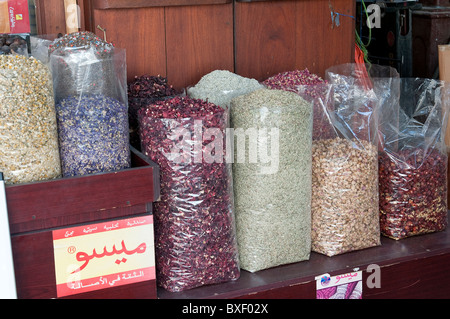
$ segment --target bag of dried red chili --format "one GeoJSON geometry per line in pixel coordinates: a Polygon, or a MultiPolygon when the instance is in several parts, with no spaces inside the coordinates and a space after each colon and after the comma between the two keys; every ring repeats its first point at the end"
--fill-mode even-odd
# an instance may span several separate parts
{"type": "Polygon", "coordinates": [[[235,229],[231,168],[225,159],[227,154],[226,132],[229,120],[228,112],[212,103],[186,97],[175,97],[168,100],[159,101],[138,112],[142,151],[160,166],[161,200],[155,203],[155,226],[157,281],[160,286],[172,292],[185,290],[204,285],[230,281],[238,278],[240,274],[235,229]]]}
{"type": "Polygon", "coordinates": [[[379,155],[380,226],[382,234],[394,239],[400,239],[416,235],[444,230],[447,225],[447,174],[448,158],[444,138],[447,124],[448,112],[448,107],[442,98],[444,91],[449,91],[442,82],[430,79],[399,79],[397,83],[398,94],[395,103],[388,103],[381,105],[381,112],[385,114],[384,121],[380,123],[380,131],[384,137],[383,149],[379,155]]]}

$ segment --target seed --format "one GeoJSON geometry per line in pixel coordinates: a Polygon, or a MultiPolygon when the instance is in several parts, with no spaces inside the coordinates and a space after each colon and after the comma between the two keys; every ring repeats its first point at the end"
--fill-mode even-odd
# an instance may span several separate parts
{"type": "Polygon", "coordinates": [[[62,172],[64,177],[87,175],[95,173],[115,171],[131,167],[127,110],[126,105],[112,98],[101,95],[88,95],[80,97],[68,97],[59,101],[56,106],[62,172]]]}

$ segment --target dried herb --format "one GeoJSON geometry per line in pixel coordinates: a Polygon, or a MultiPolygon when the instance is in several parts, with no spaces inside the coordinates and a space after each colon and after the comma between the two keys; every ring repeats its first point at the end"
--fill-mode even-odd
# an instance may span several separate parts
{"type": "Polygon", "coordinates": [[[127,106],[112,98],[99,95],[89,95],[80,97],[70,97],[63,99],[56,105],[62,173],[64,177],[114,171],[130,167],[131,163],[129,144],[128,125],[127,106]]]}
{"type": "Polygon", "coordinates": [[[433,79],[403,78],[394,81],[389,93],[396,99],[392,101],[388,100],[379,107],[384,115],[383,124],[380,128],[380,133],[384,138],[379,157],[380,224],[382,234],[394,239],[400,239],[421,234],[444,230],[447,225],[447,197],[448,187],[447,180],[448,156],[443,134],[446,130],[449,110],[444,97],[449,96],[449,88],[441,82],[433,79]]]}
{"type": "Polygon", "coordinates": [[[237,137],[235,141],[235,161],[233,165],[233,180],[234,184],[237,236],[241,268],[252,272],[284,264],[305,260],[309,258],[311,245],[310,231],[311,172],[312,106],[295,93],[278,90],[260,89],[246,95],[239,96],[232,100],[231,109],[231,119],[235,136],[240,129],[248,133],[245,137],[245,161],[239,160],[242,146],[237,137]],[[257,149],[258,158],[252,158],[252,147],[257,149]],[[252,137],[252,129],[257,133],[252,137]]]}
{"type": "Polygon", "coordinates": [[[59,177],[61,173],[54,99],[51,74],[47,67],[33,58],[27,58],[22,56],[0,56],[0,169],[4,174],[6,183],[13,184],[45,180],[59,177]]]}
{"type": "Polygon", "coordinates": [[[6,54],[10,54],[14,55],[18,54],[28,56],[28,48],[27,41],[18,35],[17,35],[0,34],[0,55],[6,54]]]}
{"type": "Polygon", "coordinates": [[[54,84],[55,102],[57,103],[62,99],[73,96],[78,96],[96,94],[100,94],[117,99],[124,103],[127,103],[126,64],[125,51],[116,48],[110,43],[104,41],[91,32],[75,32],[54,40],[49,47],[49,59],[51,67],[54,84]]]}
{"type": "Polygon", "coordinates": [[[143,76],[136,76],[132,81],[128,83],[128,97],[129,107],[128,112],[129,118],[130,140],[131,145],[138,149],[141,148],[138,130],[138,111],[142,108],[159,100],[166,99],[166,98],[181,94],[181,92],[173,88],[173,86],[168,84],[167,79],[161,76],[141,75],[143,76]]]}
{"type": "Polygon", "coordinates": [[[226,70],[216,70],[204,75],[195,86],[188,88],[188,95],[193,98],[206,100],[222,107],[229,109],[232,99],[240,95],[246,94],[264,87],[257,80],[243,77],[226,70]]]}
{"type": "Polygon", "coordinates": [[[93,48],[96,56],[103,58],[110,57],[114,50],[114,46],[110,43],[106,42],[102,39],[93,33],[85,31],[80,32],[76,32],[68,34],[54,40],[49,46],[49,55],[59,49],[65,49],[60,52],[65,52],[70,55],[72,50],[81,49],[79,48],[86,49],[93,48]]]}
{"type": "Polygon", "coordinates": [[[169,291],[180,291],[204,285],[228,281],[239,278],[238,254],[235,235],[231,170],[229,165],[222,160],[212,162],[205,160],[204,152],[213,141],[217,142],[216,152],[220,153],[225,152],[225,132],[228,121],[228,114],[220,107],[205,101],[183,97],[176,97],[171,99],[157,102],[139,111],[140,134],[143,152],[159,165],[161,173],[160,181],[161,187],[161,200],[155,203],[155,247],[157,274],[157,283],[169,291]],[[216,130],[214,136],[201,138],[208,129],[216,130]],[[200,133],[200,140],[195,143],[195,135],[200,133]],[[176,146],[183,145],[180,151],[176,146]]]}
{"type": "Polygon", "coordinates": [[[130,167],[129,133],[125,57],[125,52],[114,48],[112,44],[105,42],[94,34],[89,32],[75,32],[54,40],[49,49],[51,69],[53,77],[62,167],[63,175],[67,176],[86,175],[94,173],[114,171],[130,167]]]}
{"type": "MultiPolygon", "coordinates": [[[[317,75],[312,73],[306,68],[303,70],[297,70],[284,72],[271,76],[262,83],[271,89],[285,90],[297,93],[297,87],[301,85],[309,85],[313,86],[318,84],[322,84],[326,83],[322,78],[317,75]]],[[[309,94],[313,96],[317,94],[312,89],[309,94]]]]}
{"type": "Polygon", "coordinates": [[[313,139],[324,138],[330,138],[334,137],[334,131],[330,126],[325,119],[326,115],[324,114],[322,105],[318,102],[321,100],[326,100],[325,96],[328,92],[326,84],[327,82],[317,75],[312,73],[307,69],[283,72],[275,75],[267,79],[262,83],[269,88],[293,92],[298,94],[308,101],[312,102],[314,111],[313,118],[313,139]],[[318,96],[322,99],[317,99],[318,96]]]}
{"type": "Polygon", "coordinates": [[[378,169],[377,148],[370,142],[359,140],[356,144],[354,141],[341,138],[314,140],[312,155],[312,225],[311,229],[312,245],[312,250],[330,256],[379,245],[380,241],[379,216],[378,209],[378,169]]]}

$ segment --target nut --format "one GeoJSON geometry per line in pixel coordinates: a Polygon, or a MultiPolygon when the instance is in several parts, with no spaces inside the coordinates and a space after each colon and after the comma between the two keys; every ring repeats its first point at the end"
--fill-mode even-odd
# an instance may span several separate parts
{"type": "Polygon", "coordinates": [[[375,246],[380,244],[378,200],[378,169],[377,148],[372,144],[363,140],[356,142],[340,138],[314,141],[312,151],[312,230],[311,234],[312,244],[312,250],[326,255],[331,256],[351,251],[375,246]]]}

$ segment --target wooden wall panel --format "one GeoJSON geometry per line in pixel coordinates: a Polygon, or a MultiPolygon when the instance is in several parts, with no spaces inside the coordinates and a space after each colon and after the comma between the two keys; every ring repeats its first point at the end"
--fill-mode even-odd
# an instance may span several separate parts
{"type": "Polygon", "coordinates": [[[178,88],[195,85],[202,76],[216,69],[225,69],[230,71],[234,71],[233,42],[233,4],[228,4],[193,6],[182,6],[166,7],[166,33],[167,55],[167,76],[169,83],[178,88]]]}
{"type": "Polygon", "coordinates": [[[280,72],[308,67],[310,71],[323,76],[326,68],[338,64],[351,62],[354,50],[354,21],[351,17],[339,16],[340,26],[332,25],[330,3],[334,12],[354,16],[355,2],[347,0],[303,0],[296,1],[235,2],[235,72],[243,76],[251,77],[261,80],[280,72]]]}
{"type": "Polygon", "coordinates": [[[236,59],[235,63],[236,73],[242,76],[254,78],[258,80],[262,80],[276,73],[283,71],[292,69],[295,65],[295,49],[296,1],[281,1],[273,2],[240,3],[235,3],[235,31],[236,59]]]}
{"type": "MultiPolygon", "coordinates": [[[[191,3],[186,0],[168,0],[164,7],[160,0],[153,2],[140,1],[139,8],[134,8],[139,4],[130,0],[78,0],[82,10],[82,27],[99,35],[103,33],[95,27],[100,25],[107,30],[107,39],[127,51],[127,70],[129,80],[138,75],[149,74],[165,76],[177,88],[193,85],[204,75],[215,69],[227,69],[243,76],[264,80],[268,77],[279,72],[308,67],[310,71],[323,76],[328,67],[338,64],[352,62],[354,54],[354,19],[348,16],[355,16],[355,2],[351,0],[300,0],[258,1],[244,2],[224,0],[198,0],[191,3]],[[340,13],[338,26],[332,24],[331,13],[340,13]]],[[[42,33],[57,32],[63,24],[63,0],[37,0],[41,7],[42,33]]]]}
{"type": "Polygon", "coordinates": [[[61,33],[64,34],[66,33],[65,24],[65,17],[64,0],[35,0],[36,10],[36,14],[38,34],[42,34],[49,35],[61,33]]]}
{"type": "Polygon", "coordinates": [[[94,16],[92,28],[95,28],[95,33],[103,38],[103,32],[96,27],[99,25],[106,30],[107,41],[114,43],[115,47],[126,49],[127,61],[127,68],[128,80],[141,75],[146,74],[166,76],[166,60],[164,14],[164,7],[150,7],[152,8],[129,9],[94,10],[94,16]]]}
{"type": "Polygon", "coordinates": [[[355,16],[355,3],[347,0],[307,0],[296,2],[297,21],[296,26],[296,67],[301,69],[308,67],[310,71],[324,76],[324,71],[331,66],[354,61],[354,35],[355,24],[353,19],[348,16],[355,16]],[[332,24],[330,8],[328,3],[332,3],[332,11],[347,15],[347,16],[339,16],[339,26],[332,24]]]}

